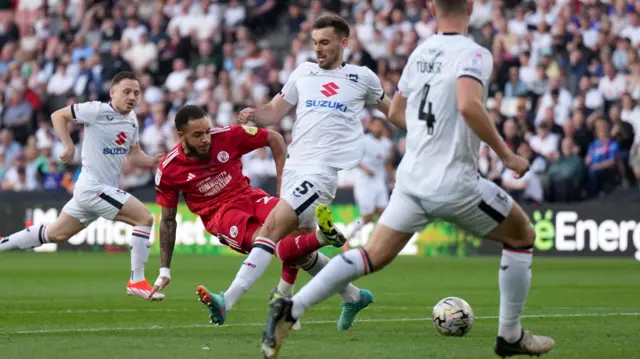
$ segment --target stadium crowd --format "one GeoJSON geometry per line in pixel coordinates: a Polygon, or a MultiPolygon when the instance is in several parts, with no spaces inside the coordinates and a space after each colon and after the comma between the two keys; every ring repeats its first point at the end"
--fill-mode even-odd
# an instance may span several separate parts
{"type": "MultiPolygon", "coordinates": [[[[310,37],[311,23],[320,16],[333,11],[350,20],[354,29],[345,56],[347,62],[369,67],[378,74],[388,95],[393,95],[407,57],[419,43],[437,31],[436,21],[423,0],[316,0],[298,1],[252,0],[134,0],[126,1],[54,0],[0,1],[0,182],[2,191],[49,190],[72,189],[82,154],[83,127],[70,127],[77,146],[75,166],[63,166],[57,159],[64,148],[54,135],[49,116],[54,110],[73,103],[93,100],[108,101],[109,79],[119,71],[128,70],[138,73],[144,97],[135,111],[140,121],[140,142],[148,154],[163,153],[179,142],[172,118],[180,105],[197,103],[207,109],[214,125],[236,124],[237,113],[244,107],[264,104],[277,94],[293,69],[302,62],[315,59],[310,37]]],[[[481,175],[496,181],[520,201],[573,201],[606,194],[620,186],[637,186],[640,172],[640,1],[558,0],[515,1],[505,0],[476,0],[470,24],[470,37],[494,53],[494,68],[487,104],[491,117],[511,148],[531,160],[532,170],[522,179],[515,180],[486,145],[480,150],[479,165],[481,175]]],[[[245,157],[245,172],[256,186],[276,173],[268,151],[258,150],[245,157]]],[[[153,169],[126,165],[122,177],[122,188],[152,185],[153,169]]],[[[388,169],[389,186],[393,186],[394,172],[405,150],[403,132],[388,127],[388,135],[396,143],[388,169]]],[[[276,128],[289,142],[296,114],[292,112],[276,128]]],[[[340,179],[342,187],[350,187],[354,175],[344,170],[340,179]]],[[[360,116],[365,129],[370,118],[381,113],[364,111],[360,116]]]]}

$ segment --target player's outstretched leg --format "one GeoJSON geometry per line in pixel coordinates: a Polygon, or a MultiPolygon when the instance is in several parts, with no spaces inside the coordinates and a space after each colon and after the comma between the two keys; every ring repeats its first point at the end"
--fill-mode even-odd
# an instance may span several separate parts
{"type": "Polygon", "coordinates": [[[31,226],[23,230],[5,237],[0,237],[0,252],[21,249],[30,249],[35,248],[47,243],[60,243],[65,241],[84,229],[84,225],[75,218],[64,212],[61,212],[59,217],[54,222],[49,225],[41,225],[31,226]]]}
{"type": "MultiPolygon", "coordinates": [[[[342,299],[341,307],[342,309],[337,325],[338,330],[347,330],[351,328],[357,314],[369,305],[373,303],[373,295],[369,290],[361,289],[349,282],[345,287],[339,290],[338,293],[342,299]]],[[[311,276],[315,276],[329,263],[330,259],[325,255],[317,251],[307,263],[302,264],[301,268],[311,276]]]]}
{"type": "MultiPolygon", "coordinates": [[[[373,294],[368,290],[358,288],[349,282],[345,287],[340,289],[339,294],[343,300],[341,304],[342,310],[337,326],[338,330],[346,330],[352,327],[354,321],[357,314],[373,302],[373,294]]],[[[331,236],[342,239],[346,239],[335,226],[331,210],[325,205],[319,204],[316,209],[316,216],[320,231],[325,236],[331,236]]],[[[317,253],[316,262],[308,269],[303,269],[313,276],[314,276],[329,263],[329,258],[321,253],[317,253]]]]}
{"type": "Polygon", "coordinates": [[[549,352],[554,344],[553,338],[535,335],[528,331],[522,330],[520,320],[530,286],[533,249],[535,234],[527,216],[518,205],[514,204],[509,214],[493,231],[489,233],[488,238],[501,242],[504,246],[499,270],[500,303],[498,336],[495,343],[494,350],[497,355],[503,357],[509,357],[515,355],[539,355],[549,352]]]}
{"type": "MultiPolygon", "coordinates": [[[[144,266],[148,259],[150,243],[149,239],[153,224],[154,218],[150,211],[138,200],[134,197],[128,195],[114,220],[126,223],[133,226],[132,236],[130,241],[131,249],[131,276],[126,288],[127,295],[132,296],[137,296],[145,299],[153,289],[145,277],[144,266]]],[[[156,301],[165,299],[165,295],[159,292],[155,292],[150,299],[156,301]]]]}
{"type": "Polygon", "coordinates": [[[258,230],[258,234],[253,242],[253,246],[251,251],[242,265],[230,287],[224,293],[227,311],[231,309],[233,305],[258,279],[265,271],[276,249],[276,243],[286,235],[296,230],[298,226],[298,219],[297,215],[291,206],[285,201],[280,201],[268,215],[262,227],[258,230]]]}
{"type": "Polygon", "coordinates": [[[261,350],[265,358],[276,358],[282,344],[293,324],[313,305],[326,299],[343,288],[350,282],[360,277],[382,268],[393,260],[406,244],[413,234],[394,230],[384,225],[381,218],[381,223],[377,225],[371,240],[364,248],[352,249],[337,256],[291,299],[281,298],[276,299],[271,303],[269,317],[263,333],[261,350]]]}

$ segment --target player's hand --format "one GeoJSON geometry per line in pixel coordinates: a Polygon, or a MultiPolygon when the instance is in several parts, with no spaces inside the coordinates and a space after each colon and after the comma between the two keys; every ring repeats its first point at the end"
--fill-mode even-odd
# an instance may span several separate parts
{"type": "Polygon", "coordinates": [[[164,156],[166,154],[162,153],[161,154],[157,154],[153,156],[153,161],[151,165],[151,167],[157,167],[161,160],[164,156]]]}
{"type": "Polygon", "coordinates": [[[66,147],[64,151],[60,156],[60,160],[65,164],[69,164],[74,159],[75,155],[75,147],[66,147]]]}
{"type": "Polygon", "coordinates": [[[253,108],[246,108],[239,112],[238,119],[241,124],[245,124],[248,122],[253,120],[255,116],[255,109],[253,108]]]}
{"type": "Polygon", "coordinates": [[[514,174],[514,178],[520,178],[526,174],[530,167],[528,160],[520,156],[512,154],[502,161],[505,167],[510,169],[515,172],[514,174]]]}
{"type": "Polygon", "coordinates": [[[147,297],[145,298],[150,301],[153,295],[153,294],[164,289],[170,282],[171,280],[171,276],[168,268],[161,268],[159,277],[157,278],[151,291],[147,297]]]}

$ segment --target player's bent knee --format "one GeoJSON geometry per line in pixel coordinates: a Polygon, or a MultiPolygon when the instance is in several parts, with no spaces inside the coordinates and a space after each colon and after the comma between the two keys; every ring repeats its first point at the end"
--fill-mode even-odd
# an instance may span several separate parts
{"type": "Polygon", "coordinates": [[[532,227],[529,218],[519,205],[515,204],[506,218],[506,219],[491,232],[487,236],[487,238],[497,241],[508,247],[515,248],[530,248],[535,243],[535,232],[532,227]]]}
{"type": "Polygon", "coordinates": [[[529,225],[527,228],[527,234],[524,241],[523,242],[524,246],[530,247],[528,246],[533,246],[535,242],[535,239],[536,235],[534,229],[529,225]]]}
{"type": "Polygon", "coordinates": [[[152,213],[148,210],[141,216],[140,220],[139,226],[146,226],[150,227],[153,226],[154,221],[154,217],[152,213]]]}
{"type": "Polygon", "coordinates": [[[284,201],[280,201],[274,208],[268,216],[259,231],[258,236],[265,237],[275,241],[282,239],[286,235],[296,230],[298,226],[298,218],[292,207],[284,201]]]}

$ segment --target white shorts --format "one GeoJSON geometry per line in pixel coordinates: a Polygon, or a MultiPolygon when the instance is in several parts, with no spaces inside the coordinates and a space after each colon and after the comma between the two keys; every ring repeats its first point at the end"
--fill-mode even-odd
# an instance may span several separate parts
{"type": "Polygon", "coordinates": [[[354,197],[357,205],[362,216],[375,214],[377,208],[385,208],[389,202],[389,193],[384,181],[378,180],[370,180],[368,181],[358,181],[354,187],[354,197]]]}
{"type": "Polygon", "coordinates": [[[455,225],[471,233],[481,237],[485,236],[498,226],[510,212],[513,205],[513,200],[507,193],[494,183],[481,177],[474,191],[471,191],[472,195],[468,196],[463,199],[443,202],[420,199],[397,189],[392,193],[390,202],[380,219],[379,222],[392,229],[407,233],[415,233],[422,232],[430,220],[440,219],[455,225]]]}
{"type": "Polygon", "coordinates": [[[79,220],[83,225],[87,226],[100,217],[110,220],[114,219],[131,195],[127,192],[100,182],[91,180],[79,180],[76,184],[73,197],[63,208],[62,211],[79,220]]]}
{"type": "Polygon", "coordinates": [[[318,225],[315,216],[315,209],[319,203],[329,206],[334,201],[338,183],[338,170],[330,167],[322,167],[310,168],[306,167],[304,168],[284,168],[281,187],[281,199],[290,204],[297,214],[299,221],[299,227],[306,228],[314,228],[318,225]]]}

